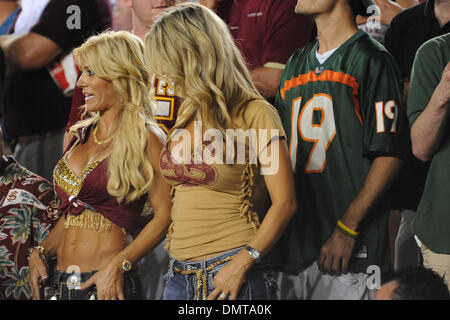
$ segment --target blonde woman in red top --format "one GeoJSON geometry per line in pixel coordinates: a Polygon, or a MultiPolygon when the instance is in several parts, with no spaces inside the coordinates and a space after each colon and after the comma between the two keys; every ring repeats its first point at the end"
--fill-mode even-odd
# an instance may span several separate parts
{"type": "Polygon", "coordinates": [[[61,201],[60,209],[64,216],[41,246],[32,251],[29,261],[30,267],[30,285],[34,299],[40,299],[38,278],[45,279],[49,276],[43,261],[57,253],[57,264],[55,278],[56,299],[139,299],[138,277],[133,274],[133,264],[161,241],[165,234],[170,221],[170,188],[164,181],[158,169],[158,162],[164,136],[152,116],[152,103],[149,96],[151,75],[148,70],[147,60],[143,53],[143,43],[138,37],[126,32],[108,32],[91,38],[73,52],[82,74],[78,82],[86,98],[85,108],[90,116],[71,127],[73,137],[54,171],[54,187],[61,201]],[[151,216],[142,216],[147,197],[153,210],[151,216]],[[135,238],[130,244],[130,236],[135,238]],[[74,278],[73,271],[78,271],[74,278]]]}

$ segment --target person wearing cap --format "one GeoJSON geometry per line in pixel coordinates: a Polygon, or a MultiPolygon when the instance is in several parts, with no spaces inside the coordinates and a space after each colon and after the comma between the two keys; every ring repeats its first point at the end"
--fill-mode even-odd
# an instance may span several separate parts
{"type": "Polygon", "coordinates": [[[283,73],[275,104],[278,110],[288,138],[291,162],[295,173],[298,213],[294,216],[274,251],[279,270],[283,272],[279,280],[281,299],[372,299],[376,286],[375,271],[387,271],[390,267],[388,228],[389,206],[389,187],[402,165],[403,150],[406,124],[400,108],[400,83],[397,69],[393,59],[383,46],[356,26],[356,14],[367,15],[369,6],[374,5],[372,1],[326,0],[299,0],[296,7],[296,13],[314,17],[318,31],[318,40],[295,52],[289,60],[283,73]]]}

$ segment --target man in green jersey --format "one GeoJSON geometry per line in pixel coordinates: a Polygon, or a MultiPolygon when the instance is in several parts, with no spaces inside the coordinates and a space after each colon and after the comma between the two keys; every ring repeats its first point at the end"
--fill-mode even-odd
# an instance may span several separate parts
{"type": "Polygon", "coordinates": [[[422,45],[415,58],[412,71],[410,89],[408,99],[408,116],[411,127],[411,137],[413,154],[422,161],[431,161],[424,192],[417,210],[417,215],[413,223],[413,230],[422,253],[424,260],[424,266],[433,270],[443,276],[450,290],[450,151],[450,128],[448,122],[450,111],[450,33],[432,39],[422,45]]]}
{"type": "Polygon", "coordinates": [[[320,299],[368,299],[373,298],[378,273],[387,269],[390,263],[388,238],[389,186],[402,165],[406,119],[400,105],[401,97],[399,76],[394,60],[383,47],[363,31],[357,29],[355,18],[356,14],[367,15],[375,11],[371,0],[298,0],[295,13],[314,16],[318,31],[318,40],[294,53],[288,62],[282,76],[276,103],[289,141],[290,155],[296,179],[297,198],[299,209],[281,239],[275,252],[280,268],[284,272],[281,283],[281,298],[320,299]]]}

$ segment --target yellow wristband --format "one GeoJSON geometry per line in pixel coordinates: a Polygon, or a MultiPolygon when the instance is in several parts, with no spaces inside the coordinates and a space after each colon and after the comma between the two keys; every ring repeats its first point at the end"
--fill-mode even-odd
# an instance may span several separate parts
{"type": "Polygon", "coordinates": [[[358,234],[360,233],[353,230],[348,227],[339,219],[337,222],[337,224],[340,228],[344,230],[348,233],[356,237],[356,236],[360,235],[358,234]]]}

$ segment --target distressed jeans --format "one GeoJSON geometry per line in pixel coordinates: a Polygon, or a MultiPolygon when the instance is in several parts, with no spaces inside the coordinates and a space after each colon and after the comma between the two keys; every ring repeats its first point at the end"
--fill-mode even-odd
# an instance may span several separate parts
{"type": "MultiPolygon", "coordinates": [[[[205,299],[215,289],[213,282],[215,276],[229,261],[233,256],[239,252],[242,248],[237,248],[215,257],[201,261],[192,262],[180,261],[171,258],[168,272],[166,276],[166,284],[163,296],[163,300],[190,300],[205,299]]],[[[254,264],[247,273],[246,278],[238,294],[237,300],[271,300],[276,299],[277,282],[275,277],[276,273],[271,268],[267,261],[263,260],[254,264]]]]}

